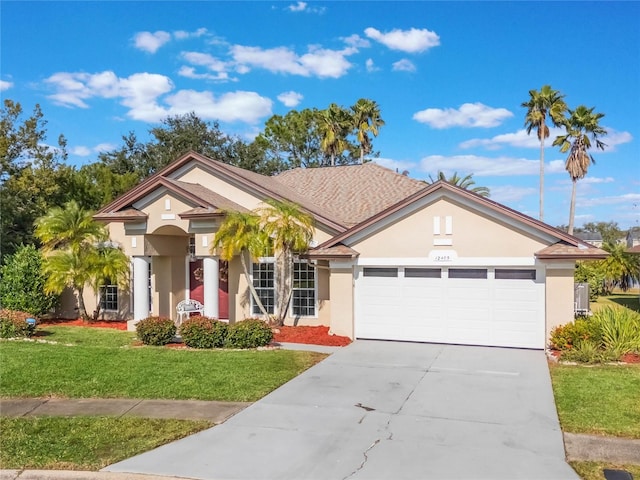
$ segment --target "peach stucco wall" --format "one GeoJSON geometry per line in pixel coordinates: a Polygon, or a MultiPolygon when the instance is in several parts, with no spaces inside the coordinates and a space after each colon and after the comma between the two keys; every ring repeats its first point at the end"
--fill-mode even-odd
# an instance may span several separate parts
{"type": "Polygon", "coordinates": [[[550,336],[550,332],[557,326],[571,322],[574,318],[574,268],[553,268],[553,265],[549,265],[546,271],[546,334],[545,338],[547,346],[550,336]]]}
{"type": "Polygon", "coordinates": [[[495,221],[482,214],[444,199],[434,202],[406,217],[397,219],[382,230],[373,232],[368,237],[349,245],[360,253],[360,257],[372,258],[379,257],[425,257],[433,250],[455,250],[459,257],[532,257],[533,253],[547,246],[547,244],[509,226],[495,221]],[[452,217],[452,234],[446,234],[446,216],[452,217]],[[440,234],[434,234],[434,217],[440,217],[440,234]],[[446,242],[450,240],[451,245],[434,245],[439,242],[446,242]]]}

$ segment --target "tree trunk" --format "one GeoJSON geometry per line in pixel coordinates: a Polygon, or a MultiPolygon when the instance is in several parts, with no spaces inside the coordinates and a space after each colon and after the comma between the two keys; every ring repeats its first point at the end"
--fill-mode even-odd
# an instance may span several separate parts
{"type": "Polygon", "coordinates": [[[544,221],[544,136],[542,136],[541,140],[540,151],[540,178],[539,207],[539,217],[540,221],[544,221]]]}
{"type": "Polygon", "coordinates": [[[83,287],[78,287],[77,289],[78,301],[78,305],[80,317],[84,320],[83,321],[88,323],[89,321],[90,320],[86,311],[86,308],[83,297],[83,287]]]}
{"type": "Polygon", "coordinates": [[[332,152],[330,159],[331,157],[331,166],[335,166],[335,156],[332,152]]]}
{"type": "MultiPolygon", "coordinates": [[[[250,275],[248,269],[244,255],[244,251],[240,253],[240,257],[242,266],[248,286],[253,297],[264,317],[264,321],[267,323],[270,323],[269,315],[261,301],[254,286],[250,275]]],[[[252,310],[250,313],[252,314],[252,310]]]]}
{"type": "Polygon", "coordinates": [[[570,206],[570,215],[568,229],[568,233],[573,236],[574,225],[575,205],[576,195],[576,191],[577,179],[572,179],[573,184],[572,185],[572,192],[570,206]]]}
{"type": "Polygon", "coordinates": [[[364,164],[364,149],[365,148],[361,147],[360,152],[360,164],[364,164]]]}
{"type": "Polygon", "coordinates": [[[277,286],[278,294],[277,302],[278,306],[278,311],[277,322],[278,326],[284,325],[284,321],[287,316],[292,289],[292,263],[291,252],[287,250],[288,251],[282,251],[278,256],[276,261],[278,276],[277,286]]]}

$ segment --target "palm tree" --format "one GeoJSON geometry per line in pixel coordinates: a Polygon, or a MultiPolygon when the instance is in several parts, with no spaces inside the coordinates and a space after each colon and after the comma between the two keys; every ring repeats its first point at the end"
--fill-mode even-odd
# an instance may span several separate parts
{"type": "Polygon", "coordinates": [[[602,248],[611,254],[606,259],[598,262],[602,264],[605,275],[605,282],[609,291],[613,290],[614,285],[626,292],[636,282],[640,282],[640,256],[626,252],[626,245],[615,243],[616,244],[605,243],[602,248]]]}
{"type": "Polygon", "coordinates": [[[480,186],[474,186],[475,182],[473,179],[473,174],[469,174],[464,177],[459,177],[456,171],[451,177],[447,178],[444,172],[438,171],[437,177],[435,180],[429,175],[430,182],[426,182],[432,184],[439,180],[446,182],[459,187],[463,189],[471,191],[483,197],[490,197],[490,191],[488,187],[480,186]]]}
{"type": "Polygon", "coordinates": [[[332,103],[327,109],[319,112],[318,120],[322,139],[320,147],[325,154],[330,157],[330,165],[335,166],[335,157],[341,155],[348,146],[346,137],[350,127],[350,116],[346,110],[334,103],[332,103]]]}
{"type": "Polygon", "coordinates": [[[380,109],[378,105],[375,101],[367,99],[359,99],[354,106],[351,106],[353,126],[355,130],[357,139],[360,144],[360,163],[364,164],[364,155],[371,152],[372,148],[371,140],[368,134],[371,133],[375,138],[378,135],[379,127],[384,126],[385,122],[380,116],[380,109]]]}
{"type": "Polygon", "coordinates": [[[292,278],[293,258],[294,254],[303,252],[307,250],[312,239],[314,230],[313,223],[313,217],[300,209],[295,203],[266,200],[267,205],[259,210],[263,232],[270,237],[276,258],[276,283],[278,291],[276,296],[278,308],[277,325],[283,325],[287,312],[292,293],[292,278]]]}
{"type": "Polygon", "coordinates": [[[589,165],[595,162],[594,158],[587,152],[591,145],[590,136],[595,143],[597,148],[604,150],[605,144],[598,138],[607,134],[607,130],[598,123],[605,115],[601,113],[594,113],[594,107],[590,108],[581,105],[574,110],[568,110],[569,116],[562,122],[567,134],[556,137],[552,146],[560,146],[561,154],[570,151],[565,164],[565,168],[569,174],[572,181],[572,190],[568,233],[572,235],[574,226],[576,187],[577,180],[581,179],[587,174],[589,165]]]}
{"type": "MultiPolygon", "coordinates": [[[[129,260],[121,249],[107,242],[108,234],[105,227],[93,220],[91,212],[83,209],[73,200],[61,207],[54,207],[35,221],[35,235],[42,242],[44,255],[43,270],[47,276],[45,288],[48,293],[61,294],[65,288],[70,288],[77,294],[79,313],[85,321],[89,321],[84,300],[84,287],[89,284],[97,292],[107,279],[117,282],[121,286],[126,287],[129,268],[129,260]]],[[[99,307],[94,316],[99,312],[99,307]]]]}
{"type": "Polygon", "coordinates": [[[567,107],[560,92],[552,89],[549,85],[544,85],[539,91],[533,90],[529,91],[530,98],[528,102],[522,103],[522,107],[527,108],[527,112],[525,118],[525,125],[528,135],[533,129],[537,129],[537,135],[540,142],[540,174],[539,217],[542,222],[544,218],[544,153],[545,139],[549,137],[549,129],[546,124],[547,115],[549,115],[554,126],[561,126],[567,107]]]}
{"type": "Polygon", "coordinates": [[[255,302],[264,316],[265,321],[269,322],[269,316],[253,284],[247,263],[247,255],[251,259],[265,255],[269,248],[269,238],[265,233],[260,224],[260,217],[254,213],[249,213],[233,211],[227,211],[224,220],[214,237],[211,252],[218,251],[222,259],[229,261],[235,256],[239,254],[246,281],[255,302]]]}

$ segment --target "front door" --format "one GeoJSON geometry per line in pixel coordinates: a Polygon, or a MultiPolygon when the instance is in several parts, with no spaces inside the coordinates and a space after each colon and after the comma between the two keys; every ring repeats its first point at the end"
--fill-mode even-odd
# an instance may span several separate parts
{"type": "MultiPolygon", "coordinates": [[[[190,282],[190,298],[198,301],[204,304],[203,264],[202,259],[198,259],[189,262],[190,282]]],[[[228,262],[220,260],[219,264],[220,268],[219,275],[219,287],[218,291],[219,305],[219,319],[228,319],[229,314],[228,295],[228,262]]]]}

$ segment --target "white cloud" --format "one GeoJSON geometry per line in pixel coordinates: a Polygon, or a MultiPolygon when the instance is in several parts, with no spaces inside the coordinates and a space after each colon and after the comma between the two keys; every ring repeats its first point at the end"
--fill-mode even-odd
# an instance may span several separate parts
{"type": "Polygon", "coordinates": [[[631,207],[631,205],[636,204],[640,201],[640,193],[626,193],[628,194],[598,197],[578,197],[575,204],[579,207],[590,207],[606,205],[627,204],[631,207]]]}
{"type": "Polygon", "coordinates": [[[529,187],[523,187],[508,185],[502,186],[489,186],[491,199],[497,202],[502,203],[517,202],[523,199],[523,198],[538,194],[539,190],[537,188],[529,187]]]}
{"type": "Polygon", "coordinates": [[[15,83],[11,82],[2,80],[0,80],[0,91],[4,91],[9,89],[13,87],[15,83]]]}
{"type": "MultiPolygon", "coordinates": [[[[465,149],[479,147],[483,147],[488,150],[496,150],[506,146],[526,148],[540,148],[540,143],[536,131],[532,130],[531,134],[528,134],[524,128],[512,133],[502,134],[489,138],[474,138],[461,143],[459,147],[465,149]]],[[[607,144],[604,151],[594,150],[594,152],[606,153],[615,151],[615,146],[633,141],[631,133],[625,131],[619,132],[611,128],[607,128],[609,134],[601,139],[607,144]]],[[[550,147],[557,136],[564,134],[564,129],[556,127],[551,127],[549,136],[545,141],[545,146],[550,147]]]]}
{"type": "MultiPolygon", "coordinates": [[[[604,149],[601,153],[607,153],[616,151],[616,146],[622,144],[631,142],[633,140],[633,136],[629,132],[623,131],[624,132],[619,132],[612,128],[604,127],[608,130],[608,135],[601,138],[606,145],[604,149]]],[[[598,149],[593,151],[599,151],[598,149]]]]}
{"type": "Polygon", "coordinates": [[[289,5],[284,9],[293,12],[297,12],[316,13],[321,14],[326,11],[326,7],[310,7],[307,2],[297,1],[297,3],[289,5]]]}
{"type": "Polygon", "coordinates": [[[305,2],[299,1],[295,4],[290,5],[286,8],[290,11],[295,12],[299,12],[304,11],[307,7],[307,3],[305,2]]]}
{"type": "MultiPolygon", "coordinates": [[[[461,143],[459,147],[465,149],[479,147],[483,147],[489,150],[496,150],[506,146],[529,148],[540,148],[540,141],[537,137],[537,133],[533,130],[529,135],[524,128],[512,133],[502,134],[486,139],[474,138],[461,143]]],[[[551,145],[556,136],[562,134],[563,130],[559,128],[550,128],[550,137],[546,139],[545,144],[547,147],[551,145]]]]}
{"type": "MultiPolygon", "coordinates": [[[[539,175],[539,159],[532,160],[524,158],[506,157],[498,157],[494,158],[472,155],[458,155],[452,156],[432,155],[423,158],[420,163],[420,170],[432,175],[436,174],[439,170],[449,174],[456,172],[467,172],[472,173],[475,177],[488,176],[539,175]]],[[[547,168],[547,173],[556,173],[558,167],[557,163],[551,162],[547,168]]],[[[560,161],[560,166],[563,171],[564,164],[560,161]]]]}
{"type": "Polygon", "coordinates": [[[74,155],[81,156],[83,157],[88,156],[92,153],[91,149],[85,146],[77,146],[70,149],[70,153],[74,155]]]}
{"type": "Polygon", "coordinates": [[[365,63],[367,71],[370,72],[372,72],[380,70],[379,68],[375,66],[374,61],[370,58],[368,59],[367,59],[365,63]]]}
{"type": "Polygon", "coordinates": [[[101,143],[93,147],[93,151],[98,153],[103,152],[105,152],[113,150],[116,148],[116,145],[109,143],[101,143]]]}
{"type": "Polygon", "coordinates": [[[284,92],[277,96],[278,100],[288,107],[294,107],[298,105],[301,101],[303,99],[303,95],[297,92],[293,91],[287,91],[289,92],[284,92]]]}
{"type": "Polygon", "coordinates": [[[232,80],[235,81],[235,79],[230,78],[226,72],[222,72],[214,74],[206,73],[196,73],[195,68],[187,66],[182,66],[178,72],[178,75],[188,78],[194,79],[215,81],[218,82],[224,82],[232,80]]]}
{"type": "Polygon", "coordinates": [[[190,38],[199,38],[208,33],[208,30],[205,28],[200,28],[192,32],[182,30],[174,31],[173,35],[176,40],[182,40],[190,38]]]}
{"type": "Polygon", "coordinates": [[[356,34],[350,35],[352,36],[341,38],[346,44],[356,48],[367,48],[371,45],[369,41],[363,38],[356,34]]]}
{"type": "Polygon", "coordinates": [[[70,149],[70,153],[77,156],[85,157],[90,155],[93,153],[99,153],[113,150],[117,147],[115,145],[108,143],[102,143],[92,147],[87,147],[82,145],[74,147],[70,149]]]}
{"type": "Polygon", "coordinates": [[[461,105],[459,109],[448,108],[442,109],[431,108],[416,112],[413,116],[413,119],[421,123],[425,123],[434,128],[440,129],[458,126],[465,127],[480,127],[484,128],[493,127],[500,125],[502,121],[513,116],[513,113],[506,109],[502,108],[493,108],[478,102],[476,103],[466,103],[461,105]]]}
{"type": "Polygon", "coordinates": [[[272,101],[253,92],[230,92],[215,98],[211,92],[199,92],[192,90],[181,90],[163,99],[164,104],[159,100],[174,89],[174,85],[168,77],[159,74],[141,73],[134,74],[126,78],[118,78],[113,72],[107,71],[96,74],[60,72],[53,75],[45,81],[56,89],[56,93],[48,97],[56,103],[69,107],[89,108],[86,101],[92,98],[117,98],[121,104],[129,108],[127,116],[135,120],[157,122],[169,115],[182,114],[193,112],[205,119],[213,119],[230,122],[237,121],[255,123],[261,118],[271,114],[272,101]]]}
{"type": "Polygon", "coordinates": [[[228,122],[233,122],[237,121],[249,123],[256,123],[262,118],[271,115],[272,101],[253,92],[242,91],[230,92],[215,98],[211,92],[199,92],[192,90],[182,90],[166,98],[166,102],[169,106],[164,115],[186,114],[194,110],[202,119],[213,119],[228,122]]]}
{"type": "Polygon", "coordinates": [[[231,48],[232,56],[239,66],[244,68],[243,74],[250,68],[262,68],[275,73],[293,74],[307,77],[312,76],[338,78],[344,75],[352,65],[346,58],[346,56],[356,53],[358,49],[352,48],[347,48],[340,50],[323,49],[316,46],[309,47],[308,53],[300,56],[286,47],[278,47],[270,49],[263,49],[259,47],[236,45],[231,48]]]}
{"type": "Polygon", "coordinates": [[[395,71],[403,71],[412,72],[416,71],[416,67],[415,66],[410,60],[406,59],[402,59],[392,64],[392,69],[395,71]]]}
{"type": "Polygon", "coordinates": [[[134,37],[135,46],[139,49],[153,54],[162,46],[171,40],[171,34],[164,31],[157,31],[154,33],[145,31],[137,33],[134,37]]]}
{"type": "Polygon", "coordinates": [[[387,33],[383,33],[374,28],[370,27],[364,30],[366,36],[383,44],[393,50],[398,50],[410,53],[414,53],[421,52],[433,47],[440,45],[440,40],[438,35],[434,32],[424,29],[411,28],[410,30],[404,30],[395,29],[387,33]]]}

